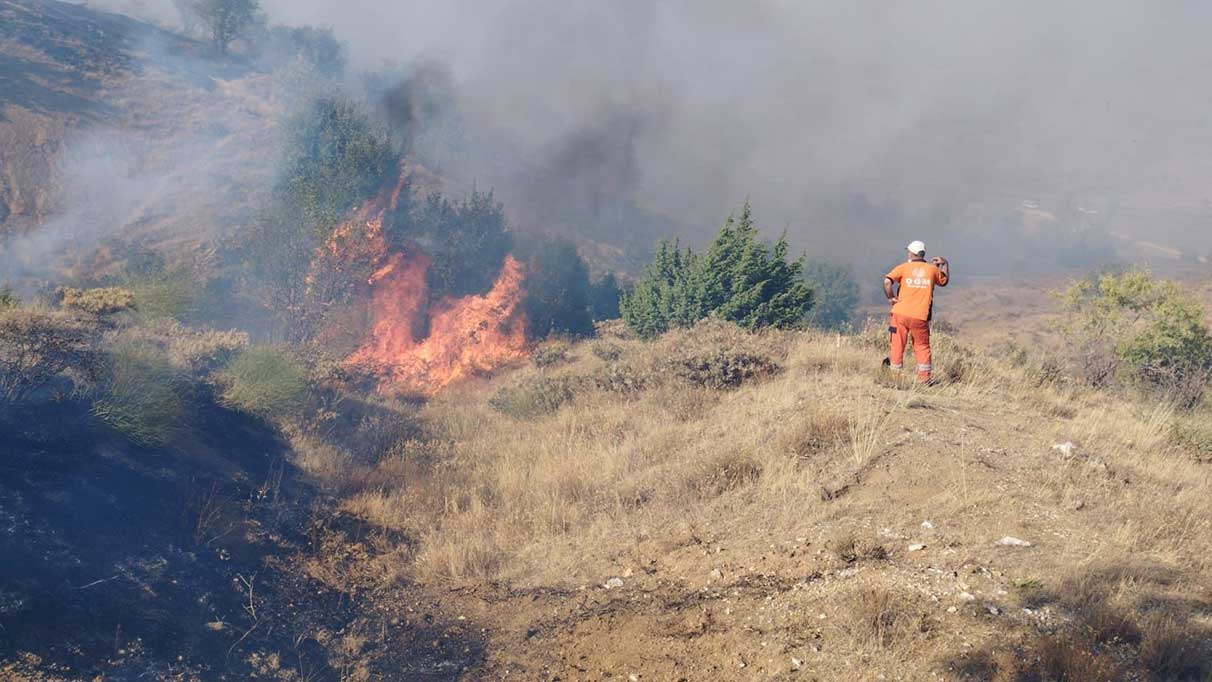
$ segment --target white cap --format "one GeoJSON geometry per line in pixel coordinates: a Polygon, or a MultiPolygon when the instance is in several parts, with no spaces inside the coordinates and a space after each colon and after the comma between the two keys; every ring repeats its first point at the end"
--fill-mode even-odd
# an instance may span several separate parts
{"type": "Polygon", "coordinates": [[[908,245],[907,248],[908,251],[919,255],[924,255],[926,251],[925,243],[919,240],[915,240],[908,245]]]}

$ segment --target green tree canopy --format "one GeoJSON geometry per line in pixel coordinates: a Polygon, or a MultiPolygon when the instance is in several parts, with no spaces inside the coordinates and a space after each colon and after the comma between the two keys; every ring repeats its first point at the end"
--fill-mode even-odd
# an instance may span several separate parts
{"type": "Polygon", "coordinates": [[[751,205],[747,200],[739,216],[730,216],[707,250],[701,254],[682,249],[677,242],[661,242],[652,262],[646,267],[645,275],[621,301],[620,309],[627,324],[642,337],[650,338],[675,327],[688,327],[709,316],[732,321],[748,329],[767,327],[791,327],[801,324],[814,299],[812,288],[803,279],[804,258],[788,260],[788,245],[784,234],[773,244],[761,241],[752,217],[751,205]]]}
{"type": "Polygon", "coordinates": [[[846,327],[852,320],[855,307],[860,299],[860,290],[851,266],[824,261],[810,260],[805,263],[804,277],[814,291],[815,302],[807,320],[814,326],[829,329],[838,329],[846,327]]]}

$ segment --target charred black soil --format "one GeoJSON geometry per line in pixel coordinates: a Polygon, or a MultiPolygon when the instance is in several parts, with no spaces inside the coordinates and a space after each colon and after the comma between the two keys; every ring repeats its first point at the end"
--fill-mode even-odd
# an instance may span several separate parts
{"type": "Polygon", "coordinates": [[[342,570],[341,561],[373,552],[364,525],[338,515],[287,460],[284,444],[260,423],[214,406],[206,409],[207,432],[192,435],[187,448],[169,451],[136,448],[94,424],[79,404],[67,402],[10,420],[4,431],[0,464],[0,647],[1,670],[20,679],[246,679],[258,675],[276,679],[455,679],[480,657],[481,645],[466,622],[447,622],[438,605],[405,587],[363,587],[356,572],[342,570]],[[309,568],[317,562],[329,564],[318,579],[309,568]],[[63,425],[56,433],[21,425],[63,425]]]}

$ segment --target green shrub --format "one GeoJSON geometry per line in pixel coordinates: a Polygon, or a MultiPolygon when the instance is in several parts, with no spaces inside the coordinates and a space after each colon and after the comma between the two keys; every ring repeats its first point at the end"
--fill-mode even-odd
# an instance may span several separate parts
{"type": "Polygon", "coordinates": [[[575,398],[576,381],[571,377],[539,374],[501,388],[490,398],[489,403],[493,408],[506,415],[519,419],[532,418],[552,413],[575,398]]]}
{"type": "Polygon", "coordinates": [[[177,269],[125,278],[121,282],[123,288],[131,293],[137,317],[146,320],[168,319],[185,320],[194,317],[198,310],[203,286],[189,271],[177,269]]]}
{"type": "Polygon", "coordinates": [[[92,413],[103,422],[125,435],[133,442],[150,447],[162,447],[169,444],[177,433],[185,426],[186,408],[180,377],[163,351],[151,344],[118,337],[106,350],[102,379],[93,392],[92,413]]]}
{"type": "Polygon", "coordinates": [[[221,387],[220,397],[223,403],[231,407],[265,419],[282,419],[295,414],[305,406],[308,390],[307,374],[304,367],[286,354],[270,346],[254,346],[244,351],[217,374],[221,387]]]}
{"type": "Polygon", "coordinates": [[[688,327],[709,316],[734,322],[749,330],[765,327],[787,328],[800,325],[813,304],[813,291],[803,277],[804,258],[787,261],[788,245],[784,234],[772,245],[760,242],[752,219],[750,203],[746,202],[739,217],[729,217],[706,252],[700,255],[680,248],[677,243],[662,242],[644,276],[620,302],[623,319],[640,337],[653,338],[672,328],[688,327]]]}
{"type": "Polygon", "coordinates": [[[860,289],[851,266],[823,261],[811,260],[806,262],[803,273],[805,280],[812,289],[814,294],[813,305],[808,314],[808,322],[814,326],[829,329],[849,329],[853,321],[854,312],[860,298],[860,289]]]}
{"type": "Polygon", "coordinates": [[[127,288],[113,287],[82,289],[62,287],[57,290],[61,306],[67,309],[76,310],[96,315],[108,315],[129,310],[135,307],[136,301],[134,293],[127,288]]]}
{"type": "Polygon", "coordinates": [[[1079,379],[1090,385],[1101,386],[1114,382],[1136,388],[1154,397],[1175,402],[1182,407],[1192,407],[1200,401],[1212,376],[1212,333],[1203,322],[1204,312],[1198,302],[1182,294],[1173,282],[1155,279],[1146,269],[1133,268],[1121,273],[1105,273],[1072,283],[1062,298],[1068,317],[1064,328],[1073,365],[1079,379]]]}
{"type": "Polygon", "coordinates": [[[19,305],[21,302],[9,285],[0,286],[0,309],[15,307],[19,305]]]}
{"type": "Polygon", "coordinates": [[[31,307],[10,306],[0,308],[0,397],[6,403],[17,403],[50,383],[57,377],[73,371],[88,374],[95,368],[95,345],[98,335],[96,326],[65,312],[31,307]]]}

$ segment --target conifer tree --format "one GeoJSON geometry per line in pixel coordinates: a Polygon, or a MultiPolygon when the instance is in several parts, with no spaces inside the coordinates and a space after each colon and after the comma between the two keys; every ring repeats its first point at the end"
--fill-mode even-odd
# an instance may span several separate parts
{"type": "Polygon", "coordinates": [[[785,233],[772,245],[762,242],[753,219],[751,205],[747,200],[738,217],[729,217],[705,253],[699,255],[681,248],[677,242],[661,242],[644,276],[621,301],[620,309],[627,324],[642,337],[649,338],[675,327],[687,327],[708,316],[729,320],[749,329],[771,326],[790,327],[800,324],[813,302],[812,288],[802,278],[803,258],[788,261],[788,246],[785,233]]]}

